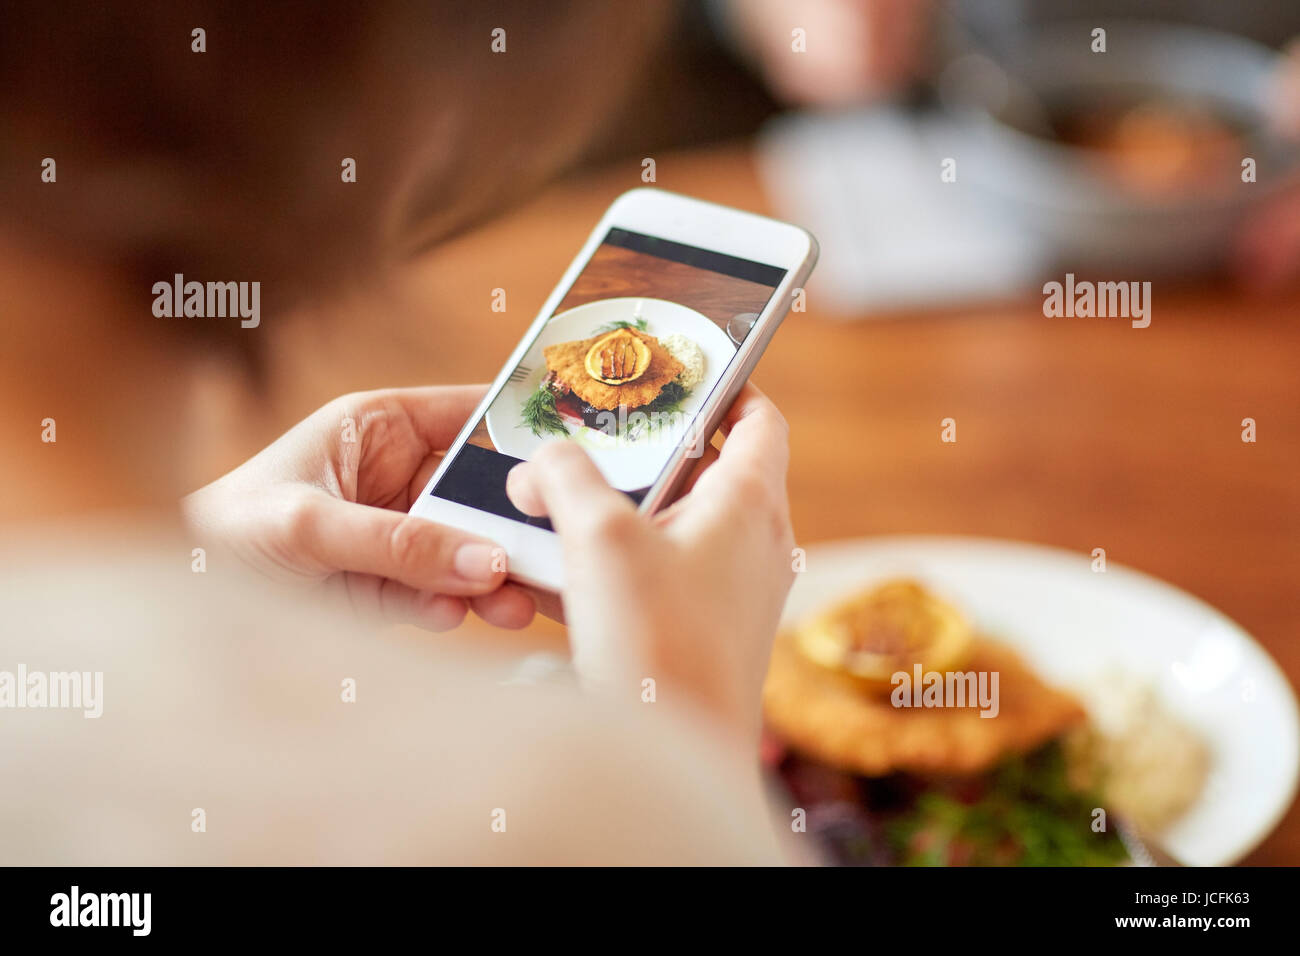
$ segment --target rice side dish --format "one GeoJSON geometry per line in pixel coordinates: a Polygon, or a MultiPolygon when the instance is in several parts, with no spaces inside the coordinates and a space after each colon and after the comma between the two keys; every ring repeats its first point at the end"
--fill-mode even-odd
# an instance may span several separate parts
{"type": "Polygon", "coordinates": [[[1150,683],[1130,675],[1113,673],[1081,690],[1092,719],[1091,727],[1067,742],[1075,769],[1096,780],[1115,809],[1152,833],[1160,831],[1186,811],[1202,792],[1210,770],[1210,751],[1201,736],[1167,709],[1150,683]]]}
{"type": "Polygon", "coordinates": [[[705,373],[705,359],[702,351],[696,343],[680,333],[673,333],[659,339],[660,344],[676,359],[684,366],[683,370],[675,379],[687,390],[692,389],[703,381],[705,373]]]}

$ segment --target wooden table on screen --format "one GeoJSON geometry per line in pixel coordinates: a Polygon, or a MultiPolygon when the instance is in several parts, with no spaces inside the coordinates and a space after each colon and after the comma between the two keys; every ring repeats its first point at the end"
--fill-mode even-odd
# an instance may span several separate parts
{"type": "MultiPolygon", "coordinates": [[[[1040,298],[939,311],[833,317],[819,303],[815,275],[808,288],[808,312],[789,316],[753,378],[778,404],[791,424],[790,496],[799,543],[871,535],[931,533],[1021,539],[1086,553],[1104,546],[1109,560],[1130,565],[1183,587],[1236,619],[1269,649],[1295,686],[1300,674],[1300,297],[1252,300],[1226,287],[1154,288],[1153,324],[1142,331],[1116,320],[1043,318],[1040,298]],[[958,424],[958,442],[940,442],[940,421],[951,416],[958,424]],[[1242,419],[1257,421],[1258,442],[1241,442],[1242,419]]],[[[437,250],[415,267],[380,314],[367,302],[333,328],[287,329],[272,372],[278,391],[265,430],[271,436],[316,404],[348,389],[491,379],[604,209],[621,192],[639,185],[639,160],[623,166],[563,183],[508,217],[437,250]],[[494,288],[508,291],[507,312],[491,312],[494,288]]],[[[768,211],[748,145],[735,145],[656,158],[660,187],[760,212],[768,211]]],[[[1300,817],[1294,805],[1283,823],[1247,861],[1264,864],[1300,863],[1300,817]]],[[[558,641],[560,631],[543,625],[520,641],[558,641]]]]}

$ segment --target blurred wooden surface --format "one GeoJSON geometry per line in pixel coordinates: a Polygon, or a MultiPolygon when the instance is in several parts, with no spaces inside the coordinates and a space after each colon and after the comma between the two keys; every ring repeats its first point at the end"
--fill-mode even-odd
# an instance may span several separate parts
{"type": "MultiPolygon", "coordinates": [[[[1296,685],[1300,672],[1300,297],[1252,300],[1226,287],[1177,288],[1154,284],[1152,326],[1139,331],[1118,320],[1043,318],[1040,298],[933,313],[875,315],[851,323],[822,311],[815,276],[808,289],[808,313],[790,315],[754,377],[792,423],[791,499],[799,542],[894,533],[981,535],[1027,540],[1084,552],[1104,546],[1109,560],[1136,567],[1188,590],[1236,619],[1267,647],[1296,685]],[[1241,442],[1242,418],[1258,422],[1258,443],[1241,442]],[[958,442],[940,442],[940,421],[956,420],[958,442]]],[[[641,185],[639,160],[560,185],[524,209],[433,252],[400,278],[382,302],[364,298],[338,307],[336,316],[285,324],[272,355],[272,388],[242,432],[248,447],[225,450],[224,468],[335,394],[357,388],[487,380],[493,376],[606,206],[620,192],[641,185]],[[490,311],[495,288],[507,290],[507,312],[490,311]]],[[[766,206],[747,145],[737,145],[657,157],[658,186],[761,212],[766,206]]],[[[1265,864],[1300,863],[1300,816],[1294,807],[1279,829],[1248,860],[1265,864]]],[[[558,630],[544,625],[521,641],[557,640],[558,630]]]]}

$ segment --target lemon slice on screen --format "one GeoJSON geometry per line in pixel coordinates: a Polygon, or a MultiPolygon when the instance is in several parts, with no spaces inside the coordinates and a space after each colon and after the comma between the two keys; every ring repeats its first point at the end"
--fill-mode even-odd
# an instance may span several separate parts
{"type": "Polygon", "coordinates": [[[973,631],[960,612],[912,580],[889,581],[840,603],[810,620],[796,632],[796,644],[806,659],[847,676],[873,690],[889,691],[893,674],[902,670],[911,675],[915,665],[920,663],[924,671],[944,671],[958,668],[967,658],[973,642],[973,631]]]}
{"type": "Polygon", "coordinates": [[[586,354],[584,363],[587,372],[591,377],[608,385],[620,385],[637,379],[648,369],[651,359],[651,351],[648,345],[628,329],[620,329],[601,338],[593,344],[586,354]]]}

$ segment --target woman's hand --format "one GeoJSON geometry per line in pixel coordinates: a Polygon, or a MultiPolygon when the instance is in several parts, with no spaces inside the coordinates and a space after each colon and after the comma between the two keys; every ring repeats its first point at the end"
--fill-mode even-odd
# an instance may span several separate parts
{"type": "Polygon", "coordinates": [[[276,580],[308,586],[332,585],[344,589],[352,605],[439,631],[458,625],[470,607],[492,624],[521,628],[533,618],[535,604],[527,591],[505,582],[504,554],[490,541],[407,514],[444,452],[486,391],[485,385],[382,390],[351,394],[328,403],[242,466],[184,499],[184,511],[191,525],[239,555],[246,563],[276,580]]]}
{"type": "Polygon", "coordinates": [[[773,638],[791,581],[793,540],[785,487],[789,429],[775,406],[751,385],[737,399],[723,426],[727,437],[717,462],[702,470],[687,494],[652,519],[641,516],[626,496],[609,488],[590,459],[571,442],[553,442],[510,473],[506,489],[515,505],[529,514],[549,516],[563,544],[565,583],[563,602],[577,669],[586,683],[601,685],[617,694],[642,695],[644,678],[654,679],[656,700],[689,700],[707,707],[730,726],[756,739],[760,716],[759,697],[773,638]]]}

